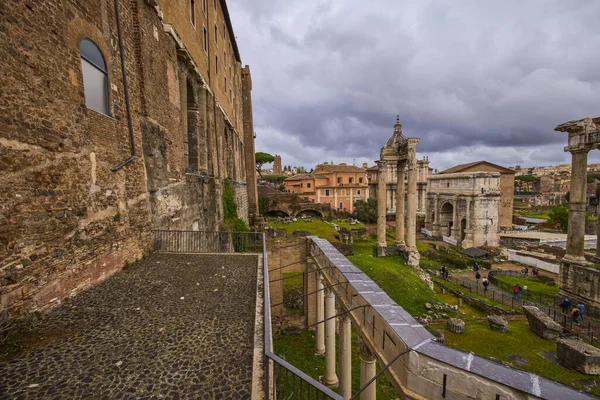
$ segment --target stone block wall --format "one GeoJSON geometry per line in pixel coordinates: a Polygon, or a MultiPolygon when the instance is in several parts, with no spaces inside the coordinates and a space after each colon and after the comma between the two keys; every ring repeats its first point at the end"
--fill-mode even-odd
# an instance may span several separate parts
{"type": "Polygon", "coordinates": [[[568,297],[572,302],[577,301],[596,308],[600,308],[600,271],[595,269],[572,263],[568,263],[563,261],[560,267],[559,277],[560,297],[568,297]]]}
{"type": "Polygon", "coordinates": [[[233,182],[233,187],[235,196],[235,200],[238,208],[238,216],[242,219],[247,223],[250,223],[249,218],[249,205],[247,185],[245,183],[233,182]]]}

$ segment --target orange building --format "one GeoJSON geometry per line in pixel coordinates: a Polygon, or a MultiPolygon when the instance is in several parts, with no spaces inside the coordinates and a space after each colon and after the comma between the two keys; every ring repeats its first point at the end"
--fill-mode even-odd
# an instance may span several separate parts
{"type": "Polygon", "coordinates": [[[347,165],[343,163],[337,165],[326,162],[317,166],[313,173],[307,174],[302,174],[291,177],[284,181],[286,189],[301,196],[306,199],[315,203],[328,204],[334,209],[352,212],[354,211],[354,202],[357,200],[366,200],[369,196],[369,190],[366,170],[356,166],[347,165]]]}

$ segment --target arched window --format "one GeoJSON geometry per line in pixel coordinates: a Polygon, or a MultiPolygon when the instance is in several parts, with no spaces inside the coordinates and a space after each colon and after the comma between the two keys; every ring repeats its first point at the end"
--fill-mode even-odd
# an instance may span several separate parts
{"type": "Polygon", "coordinates": [[[86,107],[109,116],[108,91],[108,75],[105,60],[100,50],[97,45],[88,39],[83,39],[80,45],[80,49],[84,86],[86,107]]]}

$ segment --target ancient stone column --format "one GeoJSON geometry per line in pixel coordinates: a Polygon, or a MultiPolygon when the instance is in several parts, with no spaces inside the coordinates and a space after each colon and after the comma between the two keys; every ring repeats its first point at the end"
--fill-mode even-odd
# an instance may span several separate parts
{"type": "Polygon", "coordinates": [[[439,222],[439,195],[435,193],[434,200],[434,219],[432,229],[433,236],[438,237],[440,237],[439,222]]]}
{"type": "MultiPolygon", "coordinates": [[[[376,360],[371,351],[364,342],[360,339],[359,343],[360,361],[361,359],[360,371],[360,387],[363,388],[376,374],[376,360]]],[[[376,400],[376,382],[374,381],[360,394],[360,400],[376,400]]]]}
{"type": "Polygon", "coordinates": [[[432,224],[430,208],[431,199],[428,197],[426,197],[425,200],[424,210],[425,214],[425,225],[426,229],[431,230],[432,230],[432,224]]]}
{"type": "Polygon", "coordinates": [[[416,161],[412,158],[408,163],[408,190],[407,219],[406,246],[411,249],[416,249],[416,223],[417,201],[417,174],[416,161]]]}
{"type": "Polygon", "coordinates": [[[568,227],[568,232],[565,259],[573,261],[585,262],[584,251],[585,225],[585,219],[587,200],[586,192],[587,186],[587,160],[588,150],[580,150],[578,151],[571,151],[572,155],[572,169],[570,189],[568,227]]]}
{"type": "Polygon", "coordinates": [[[343,399],[349,399],[352,394],[351,358],[352,354],[351,353],[352,349],[351,344],[351,322],[350,317],[346,314],[340,318],[340,324],[339,329],[340,339],[339,350],[340,348],[339,367],[339,394],[345,398],[343,399]]]}
{"type": "MultiPolygon", "coordinates": [[[[317,322],[324,320],[325,311],[324,310],[325,306],[324,295],[324,284],[322,275],[318,274],[317,279],[317,287],[316,300],[317,298],[316,314],[317,322]]],[[[314,350],[316,354],[325,354],[325,323],[319,323],[316,326],[316,344],[314,350]]]]}
{"type": "Polygon", "coordinates": [[[454,197],[453,206],[454,204],[453,211],[453,222],[451,230],[451,237],[458,241],[459,239],[459,234],[460,230],[458,218],[459,199],[458,195],[454,197]]]}
{"type": "Polygon", "coordinates": [[[336,313],[335,302],[335,295],[331,289],[326,289],[325,300],[325,315],[326,319],[325,324],[325,371],[323,379],[323,383],[328,386],[333,387],[337,386],[338,380],[335,369],[336,353],[336,321],[335,317],[336,313]]]}
{"type": "Polygon", "coordinates": [[[394,244],[401,247],[405,245],[405,212],[404,208],[405,204],[405,192],[404,175],[405,177],[404,168],[404,163],[398,163],[397,172],[397,180],[396,203],[396,217],[395,240],[394,244]]]}
{"type": "Polygon", "coordinates": [[[466,202],[467,202],[466,209],[466,221],[467,223],[465,231],[465,236],[463,242],[461,243],[462,247],[467,248],[474,247],[471,216],[471,207],[472,199],[467,197],[466,202]]]}
{"type": "Polygon", "coordinates": [[[386,240],[386,212],[387,214],[386,202],[387,198],[386,197],[387,188],[386,175],[386,164],[382,162],[379,162],[378,185],[377,193],[378,207],[377,232],[377,246],[381,249],[387,247],[386,240]]]}

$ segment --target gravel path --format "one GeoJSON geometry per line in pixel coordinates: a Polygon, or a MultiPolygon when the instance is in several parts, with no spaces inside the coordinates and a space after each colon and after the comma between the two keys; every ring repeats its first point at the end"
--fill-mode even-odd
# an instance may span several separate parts
{"type": "Polygon", "coordinates": [[[154,254],[56,308],[42,317],[43,339],[31,348],[11,359],[0,360],[0,399],[69,399],[82,398],[105,399],[176,399],[183,398],[206,399],[250,399],[251,388],[256,288],[257,257],[245,255],[186,255],[154,254]]]}

